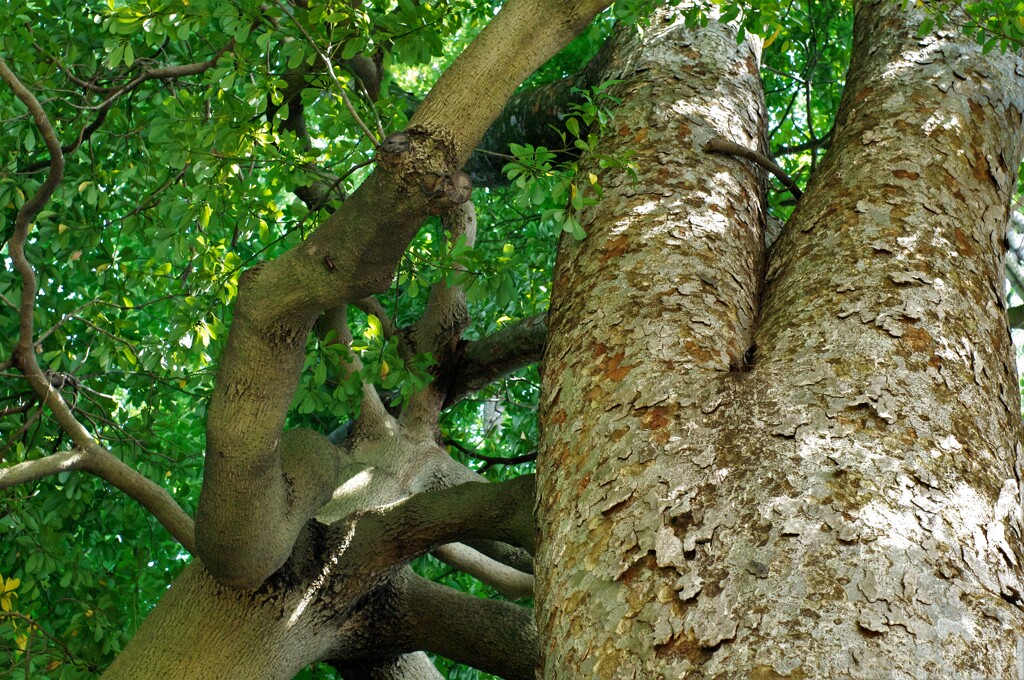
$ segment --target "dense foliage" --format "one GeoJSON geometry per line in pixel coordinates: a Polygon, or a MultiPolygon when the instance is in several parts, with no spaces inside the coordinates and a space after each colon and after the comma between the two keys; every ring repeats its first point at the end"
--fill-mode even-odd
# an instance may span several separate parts
{"type": "MultiPolygon", "coordinates": [[[[365,177],[374,158],[375,138],[400,129],[434,80],[490,19],[500,3],[484,1],[278,2],[191,0],[9,0],[0,10],[0,55],[42,103],[63,144],[68,163],[64,181],[37,220],[26,250],[41,282],[35,313],[39,361],[93,435],[134,469],[163,485],[190,512],[194,510],[202,477],[205,411],[241,272],[292,247],[365,177]],[[289,128],[282,97],[294,75],[312,76],[321,88],[304,90],[307,136],[289,128]],[[344,61],[363,54],[380,55],[386,75],[375,93],[344,61]],[[317,185],[326,191],[320,205],[304,203],[295,192],[317,185]],[[158,69],[196,64],[194,71],[166,77],[158,69]]],[[[116,656],[189,556],[148,513],[118,491],[83,473],[67,473],[0,493],[0,676],[89,678],[116,656]]],[[[584,238],[573,212],[600,195],[600,187],[573,165],[572,150],[590,150],[613,125],[613,104],[598,84],[565,114],[564,149],[539,148],[526,139],[506,151],[508,185],[480,187],[473,193],[481,224],[476,248],[446,243],[437,220],[427,222],[409,249],[391,289],[378,302],[399,327],[419,317],[432,284],[463,266],[472,316],[470,339],[546,310],[555,241],[563,230],[584,238]]],[[[847,0],[760,1],[744,5],[716,3],[723,19],[741,18],[747,31],[764,37],[763,73],[771,117],[770,149],[800,186],[824,154],[843,85],[853,13],[847,0]]],[[[498,480],[528,468],[536,439],[537,370],[532,366],[444,412],[443,428],[453,454],[498,480]]],[[[8,88],[0,88],[0,245],[9,241],[15,213],[46,176],[47,153],[31,117],[8,88]]],[[[293,404],[292,423],[328,433],[353,415],[359,385],[335,375],[341,355],[330,334],[310,339],[305,369],[293,404]]],[[[0,452],[7,465],[66,448],[67,440],[14,369],[0,373],[0,452]]],[[[348,319],[368,377],[396,403],[429,377],[430,356],[402,357],[377,315],[365,312],[348,319]]],[[[641,21],[645,2],[618,3],[525,85],[530,88],[574,73],[595,54],[617,21],[641,21]]],[[[1024,36],[1017,2],[971,2],[966,25],[986,47],[1007,49],[1024,36]]],[[[18,333],[17,300],[21,284],[6,254],[0,281],[0,362],[10,357],[18,333]]],[[[423,559],[421,572],[485,597],[494,592],[430,559],[423,559]]],[[[778,218],[787,218],[795,200],[777,185],[770,202],[778,218]]],[[[946,2],[932,2],[934,22],[966,23],[946,2]]],[[[482,677],[473,670],[447,669],[451,678],[482,677]]],[[[327,669],[310,669],[310,677],[330,677],[327,669]]],[[[692,22],[708,21],[708,14],[694,10],[692,22]]]]}

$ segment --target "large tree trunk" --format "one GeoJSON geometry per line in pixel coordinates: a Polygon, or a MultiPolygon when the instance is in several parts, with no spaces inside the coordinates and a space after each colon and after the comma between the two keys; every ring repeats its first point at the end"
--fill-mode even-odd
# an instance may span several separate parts
{"type": "Polygon", "coordinates": [[[311,606],[319,611],[319,604],[303,598],[301,592],[285,593],[276,588],[255,594],[219,586],[199,563],[192,563],[176,580],[126,650],[103,675],[110,680],[134,680],[141,677],[179,678],[193,680],[224,680],[230,678],[291,678],[312,659],[324,658],[336,636],[330,635],[305,610],[311,606]]]}
{"type": "Polygon", "coordinates": [[[854,56],[830,154],[762,268],[760,185],[748,163],[701,152],[714,133],[756,148],[763,123],[755,51],[718,25],[692,32],[666,20],[655,23],[624,68],[637,75],[619,88],[618,134],[603,151],[637,148],[640,184],[605,175],[606,198],[586,215],[583,244],[563,243],[559,256],[545,365],[539,488],[538,612],[545,678],[805,677],[1013,677],[1022,662],[1020,454],[1021,428],[1012,350],[1002,303],[1002,241],[1021,150],[1022,86],[1015,55],[986,54],[955,31],[915,38],[922,16],[887,0],[857,3],[854,56]]]}

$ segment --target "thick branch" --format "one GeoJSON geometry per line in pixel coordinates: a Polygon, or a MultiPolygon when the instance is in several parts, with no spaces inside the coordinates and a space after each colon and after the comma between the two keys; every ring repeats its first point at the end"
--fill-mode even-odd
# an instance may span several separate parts
{"type": "MultiPolygon", "coordinates": [[[[307,240],[274,261],[246,273],[241,279],[232,327],[221,362],[207,423],[207,456],[197,520],[197,541],[202,559],[215,577],[225,582],[248,582],[261,571],[276,569],[290,554],[289,535],[294,537],[304,521],[289,504],[285,493],[279,439],[302,366],[307,335],[322,310],[336,307],[385,289],[406,247],[427,214],[444,212],[460,202],[448,190],[460,184],[453,179],[513,91],[526,77],[583,29],[608,2],[604,0],[552,3],[539,0],[511,0],[447,71],[415,114],[407,131],[383,141],[376,170],[307,240]],[[283,522],[290,526],[274,531],[264,529],[283,522]],[[226,540],[235,549],[224,551],[226,540]]],[[[310,477],[317,488],[299,491],[305,499],[320,497],[333,477],[310,477]]]]}
{"type": "MultiPolygon", "coordinates": [[[[579,91],[594,87],[600,83],[607,65],[613,55],[618,43],[614,40],[608,40],[586,66],[571,76],[517,93],[511,97],[499,116],[488,129],[478,146],[463,168],[477,186],[505,186],[509,180],[501,170],[508,161],[509,143],[530,144],[556,150],[564,146],[560,132],[564,130],[563,120],[569,115],[573,104],[582,104],[584,100],[579,91]]],[[[577,154],[574,148],[570,151],[557,154],[558,160],[566,160],[577,154]]]]}
{"type": "Polygon", "coordinates": [[[325,437],[312,431],[299,429],[284,432],[274,449],[276,469],[271,471],[236,468],[230,472],[241,473],[239,478],[225,477],[223,481],[233,486],[229,489],[209,484],[211,472],[220,473],[223,461],[213,462],[208,451],[204,470],[205,482],[200,494],[200,510],[217,519],[229,519],[237,529],[232,533],[225,533],[218,522],[197,522],[196,539],[204,565],[223,584],[241,588],[254,588],[282,565],[291,553],[292,546],[307,522],[330,497],[338,476],[340,463],[336,447],[325,437]],[[259,515],[242,516],[237,513],[241,510],[259,515]],[[260,479],[259,486],[253,485],[253,479],[260,479]],[[256,507],[265,508],[261,513],[256,507]]]}
{"type": "Polygon", "coordinates": [[[533,680],[539,661],[539,645],[532,609],[505,602],[478,598],[432,582],[416,575],[410,575],[403,593],[406,607],[410,613],[408,620],[414,648],[432,652],[510,680],[533,680]]]}
{"type": "Polygon", "coordinates": [[[470,393],[474,392],[522,367],[541,360],[547,331],[546,314],[527,318],[505,327],[481,340],[466,343],[460,347],[451,363],[454,374],[450,376],[444,406],[448,407],[456,403],[470,393]]]}
{"type": "Polygon", "coordinates": [[[382,509],[366,513],[358,520],[350,548],[345,552],[344,560],[365,569],[374,564],[385,567],[411,559],[444,544],[469,539],[495,539],[515,544],[532,552],[536,540],[533,519],[534,481],[532,474],[499,483],[470,482],[442,490],[421,493],[382,509]]]}
{"type": "Polygon", "coordinates": [[[584,0],[576,2],[553,2],[538,0],[524,0],[507,3],[498,15],[445,73],[417,111],[412,120],[412,125],[451,127],[451,121],[463,123],[453,139],[460,168],[464,163],[521,82],[591,22],[596,15],[611,3],[604,0],[584,0]],[[471,79],[475,87],[467,88],[462,84],[471,79]]]}
{"type": "Polygon", "coordinates": [[[346,680],[444,680],[444,676],[434,667],[427,655],[422,652],[413,652],[380,659],[375,659],[349,663],[331,663],[341,673],[346,680]]]}

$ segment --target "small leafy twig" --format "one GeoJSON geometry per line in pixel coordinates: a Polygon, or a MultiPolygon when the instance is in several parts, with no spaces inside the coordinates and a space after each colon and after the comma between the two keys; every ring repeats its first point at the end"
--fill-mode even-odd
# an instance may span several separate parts
{"type": "MultiPolygon", "coordinates": [[[[132,91],[145,81],[157,79],[162,80],[200,74],[216,65],[222,55],[234,48],[235,42],[233,38],[207,61],[190,64],[171,66],[147,70],[137,76],[125,85],[116,89],[104,98],[102,103],[85,108],[98,111],[96,118],[82,129],[73,143],[62,146],[61,150],[64,155],[71,155],[86,142],[103,124],[109,111],[117,99],[132,91]]],[[[19,171],[29,173],[43,169],[50,162],[45,160],[30,164],[19,171]]]]}
{"type": "Polygon", "coordinates": [[[337,87],[340,95],[348,111],[362,131],[376,145],[376,137],[358,114],[346,92],[344,86],[334,72],[333,64],[327,54],[322,51],[305,28],[296,18],[293,13],[286,8],[284,4],[278,1],[277,5],[292,21],[309,42],[310,46],[315,50],[325,65],[327,74],[337,87]]]}

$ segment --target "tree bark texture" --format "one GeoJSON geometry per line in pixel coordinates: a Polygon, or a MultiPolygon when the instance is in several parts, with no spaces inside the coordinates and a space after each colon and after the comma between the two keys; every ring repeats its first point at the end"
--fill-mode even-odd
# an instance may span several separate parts
{"type": "Polygon", "coordinates": [[[259,593],[239,591],[219,585],[199,563],[193,563],[182,572],[143,625],[127,650],[118,657],[103,676],[105,680],[136,680],[140,678],[177,678],[193,680],[222,680],[260,678],[292,678],[312,658],[322,658],[335,644],[337,636],[318,624],[319,617],[303,615],[311,603],[299,592],[285,593],[275,587],[259,593]]]}
{"type": "Polygon", "coordinates": [[[606,153],[635,147],[641,170],[638,184],[605,174],[606,198],[585,216],[586,241],[561,244],[543,374],[541,453],[538,462],[538,614],[545,678],[814,677],[1016,677],[1024,659],[1020,485],[1021,425],[1013,353],[1002,300],[1002,243],[1021,152],[1024,68],[1015,54],[986,54],[954,29],[916,38],[923,15],[896,2],[856,2],[855,50],[831,149],[762,269],[760,181],[748,162],[701,153],[713,134],[762,150],[763,109],[755,50],[718,25],[691,32],[661,17],[619,62],[621,103],[606,153]]]}

